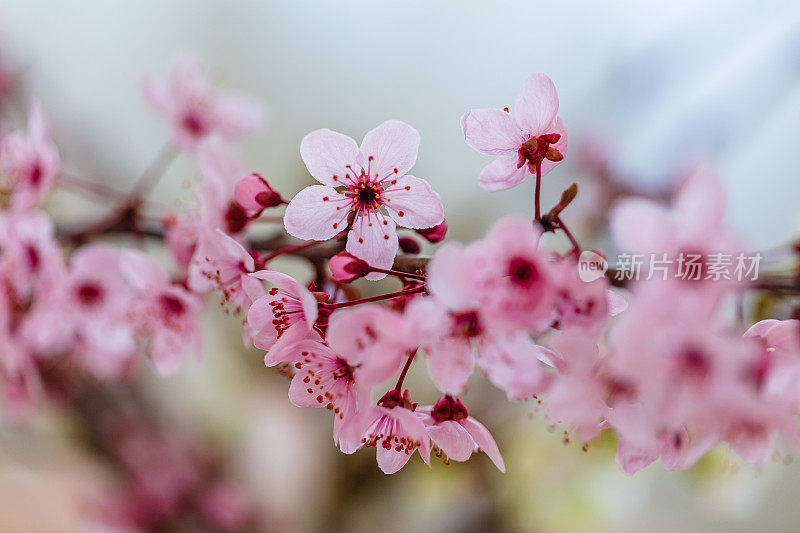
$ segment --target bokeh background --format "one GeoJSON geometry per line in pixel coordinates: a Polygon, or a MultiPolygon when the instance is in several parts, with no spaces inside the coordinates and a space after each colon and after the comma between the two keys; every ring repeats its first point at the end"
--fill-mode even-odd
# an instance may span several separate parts
{"type": "MultiPolygon", "coordinates": [[[[135,2],[4,0],[0,2],[0,56],[16,71],[25,93],[40,96],[50,116],[65,170],[122,188],[130,185],[169,137],[167,126],[150,112],[138,92],[142,72],[164,73],[173,54],[192,50],[205,59],[220,85],[255,94],[269,108],[269,127],[243,144],[250,164],[288,197],[311,182],[298,153],[300,138],[311,130],[325,126],[358,138],[385,119],[402,119],[418,128],[423,139],[415,174],[427,178],[443,198],[452,239],[476,239],[501,214],[531,211],[531,184],[491,195],[477,187],[477,174],[488,159],[465,146],[458,119],[470,107],[511,107],[526,75],[541,70],[555,80],[571,145],[566,161],[546,178],[543,204],[553,203],[566,183],[577,182],[584,198],[563,217],[577,225],[579,238],[604,245],[598,167],[620,186],[657,194],[697,161],[714,163],[729,185],[730,222],[746,236],[754,249],[765,249],[800,235],[800,5],[795,1],[512,1],[495,0],[181,1],[140,0],[135,2]]],[[[242,489],[273,531],[753,531],[800,531],[800,467],[784,449],[762,468],[745,467],[721,448],[686,473],[668,473],[657,463],[629,478],[616,467],[613,442],[600,442],[584,451],[544,423],[532,403],[512,405],[476,375],[464,400],[495,434],[509,471],[500,475],[485,457],[429,469],[416,460],[395,476],[381,475],[369,450],[345,457],[332,446],[328,413],[294,408],[286,397],[287,380],[263,367],[259,353],[241,348],[240,325],[210,302],[204,323],[205,357],[171,378],[143,377],[142,389],[171,427],[191,433],[225,457],[225,474],[242,489]]],[[[86,531],[87,509],[102,498],[114,475],[88,451],[73,423],[55,406],[22,423],[0,418],[0,531],[86,531]]],[[[198,173],[191,161],[178,160],[157,190],[155,199],[165,211],[185,209],[198,173]]],[[[49,207],[59,221],[90,220],[104,208],[58,192],[49,207]]],[[[418,371],[412,383],[423,403],[437,398],[418,371]]],[[[286,263],[285,268],[302,275],[302,265],[286,263]]]]}

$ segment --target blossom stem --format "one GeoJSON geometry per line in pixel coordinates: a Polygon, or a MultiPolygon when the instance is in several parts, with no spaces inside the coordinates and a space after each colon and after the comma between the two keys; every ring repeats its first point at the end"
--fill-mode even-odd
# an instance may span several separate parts
{"type": "Polygon", "coordinates": [[[126,194],[106,185],[82,178],[72,174],[61,171],[59,178],[59,185],[74,192],[92,196],[96,199],[107,200],[115,200],[120,201],[126,199],[126,194]]]}
{"type": "Polygon", "coordinates": [[[396,384],[393,390],[400,392],[405,378],[411,364],[416,356],[417,350],[413,350],[415,351],[410,352],[409,356],[403,368],[396,384]]]}
{"type": "Polygon", "coordinates": [[[320,303],[319,305],[325,309],[332,310],[367,303],[389,299],[402,296],[421,293],[425,291],[425,287],[417,287],[415,288],[402,290],[397,292],[384,294],[357,300],[331,304],[320,303]]]}
{"type": "Polygon", "coordinates": [[[560,217],[556,219],[558,226],[565,234],[569,240],[573,247],[572,253],[579,254],[581,250],[580,244],[577,241],[572,233],[562,221],[560,217]]]}
{"type": "Polygon", "coordinates": [[[149,194],[158,183],[178,154],[176,147],[171,143],[167,143],[162,148],[137,181],[131,193],[131,198],[135,201],[143,198],[149,194]]]}
{"type": "Polygon", "coordinates": [[[537,221],[541,219],[540,199],[541,183],[541,161],[536,163],[535,168],[536,172],[535,173],[535,213],[534,220],[537,221]]]}
{"type": "Polygon", "coordinates": [[[423,275],[410,273],[388,269],[382,269],[370,267],[372,272],[381,273],[398,277],[413,279],[421,281],[425,281],[426,277],[423,275]]]}

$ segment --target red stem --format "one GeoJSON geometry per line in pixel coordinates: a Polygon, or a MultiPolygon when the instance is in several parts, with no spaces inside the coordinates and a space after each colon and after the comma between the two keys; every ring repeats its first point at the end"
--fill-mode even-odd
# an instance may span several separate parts
{"type": "Polygon", "coordinates": [[[425,291],[424,286],[411,289],[407,289],[400,291],[352,301],[330,304],[320,303],[319,305],[329,310],[333,310],[346,307],[367,303],[389,299],[402,296],[421,293],[425,291]]]}
{"type": "Polygon", "coordinates": [[[417,351],[415,350],[411,352],[401,372],[394,390],[400,392],[404,380],[412,362],[414,359],[417,351]]]}
{"type": "Polygon", "coordinates": [[[558,224],[558,228],[562,230],[565,234],[571,243],[573,247],[572,253],[580,254],[581,248],[579,244],[573,235],[563,222],[558,217],[556,220],[558,224]]]}
{"type": "Polygon", "coordinates": [[[535,170],[536,170],[535,175],[536,180],[535,183],[535,215],[534,220],[537,221],[541,219],[540,201],[541,179],[541,161],[536,163],[535,170]]]}
{"type": "Polygon", "coordinates": [[[388,269],[382,269],[370,267],[372,272],[382,273],[390,275],[418,280],[425,281],[426,277],[423,275],[415,274],[399,271],[388,269]]]}

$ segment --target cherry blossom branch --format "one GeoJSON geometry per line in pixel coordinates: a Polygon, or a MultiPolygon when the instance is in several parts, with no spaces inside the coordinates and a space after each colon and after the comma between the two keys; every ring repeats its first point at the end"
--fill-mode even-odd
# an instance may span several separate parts
{"type": "Polygon", "coordinates": [[[394,390],[400,392],[405,378],[408,371],[416,355],[417,350],[413,350],[409,355],[403,368],[396,384],[394,390]]]}
{"type": "Polygon", "coordinates": [[[161,149],[153,160],[140,177],[134,186],[130,195],[133,202],[137,199],[141,200],[145,197],[153,190],[160,180],[163,175],[177,156],[179,152],[171,142],[167,142],[161,149]]]}
{"type": "Polygon", "coordinates": [[[401,290],[396,292],[379,295],[362,299],[337,303],[332,304],[320,303],[319,306],[332,311],[338,309],[352,306],[395,298],[425,292],[425,287],[416,287],[414,288],[401,290]]]}

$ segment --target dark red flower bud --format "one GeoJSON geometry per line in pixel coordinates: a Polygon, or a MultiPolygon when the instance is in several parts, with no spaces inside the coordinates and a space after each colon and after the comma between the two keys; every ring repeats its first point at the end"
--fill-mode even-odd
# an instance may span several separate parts
{"type": "Polygon", "coordinates": [[[404,253],[413,254],[417,254],[422,250],[418,242],[412,238],[408,237],[403,237],[398,240],[399,247],[404,253]]]}
{"type": "Polygon", "coordinates": [[[370,266],[362,260],[352,255],[347,252],[343,251],[332,257],[329,261],[329,268],[334,279],[340,283],[349,283],[366,275],[371,272],[370,266]]]}
{"type": "Polygon", "coordinates": [[[447,232],[448,228],[446,220],[444,220],[436,226],[430,228],[420,229],[415,230],[418,234],[422,235],[425,239],[434,244],[440,242],[444,239],[447,232]]]}

